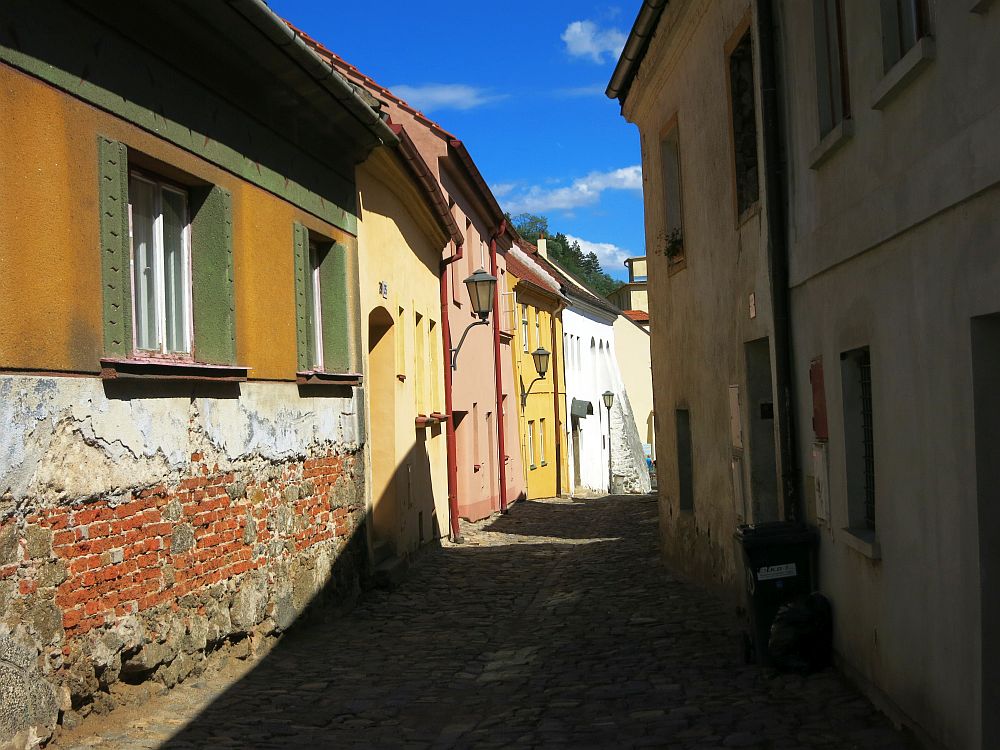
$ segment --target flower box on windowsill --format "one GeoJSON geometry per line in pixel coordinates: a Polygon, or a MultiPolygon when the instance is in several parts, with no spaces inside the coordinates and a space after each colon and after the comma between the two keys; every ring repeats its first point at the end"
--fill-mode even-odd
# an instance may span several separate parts
{"type": "Polygon", "coordinates": [[[360,386],[363,382],[363,375],[359,373],[342,373],[314,370],[300,371],[296,373],[296,383],[300,385],[327,385],[350,386],[360,386]]]}
{"type": "Polygon", "coordinates": [[[218,365],[193,362],[152,358],[144,359],[131,359],[101,358],[101,378],[107,380],[131,379],[171,381],[245,382],[248,378],[249,367],[234,365],[218,365]]]}

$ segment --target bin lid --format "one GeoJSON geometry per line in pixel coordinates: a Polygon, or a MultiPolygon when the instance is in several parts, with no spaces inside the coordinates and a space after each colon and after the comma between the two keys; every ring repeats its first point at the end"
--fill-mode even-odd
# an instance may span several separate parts
{"type": "Polygon", "coordinates": [[[814,542],[816,537],[813,530],[802,523],[791,521],[778,521],[738,526],[734,536],[745,547],[750,547],[810,543],[814,542]]]}

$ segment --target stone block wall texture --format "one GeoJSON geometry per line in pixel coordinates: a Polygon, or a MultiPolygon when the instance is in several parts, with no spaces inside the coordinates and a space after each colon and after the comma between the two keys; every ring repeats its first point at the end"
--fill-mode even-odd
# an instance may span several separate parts
{"type": "MultiPolygon", "coordinates": [[[[95,398],[94,411],[148,408],[189,418],[186,438],[172,440],[171,459],[160,466],[159,481],[129,450],[112,462],[83,462],[89,475],[53,488],[52,473],[77,471],[72,465],[52,466],[95,444],[63,410],[81,390],[93,392],[93,379],[23,379],[21,395],[48,393],[42,400],[26,399],[37,415],[41,403],[51,418],[20,434],[31,460],[4,466],[0,495],[0,747],[28,747],[48,737],[59,723],[71,724],[87,713],[108,710],[129,693],[126,686],[153,681],[169,687],[202,669],[207,654],[225,648],[245,656],[271,636],[284,632],[302,615],[325,601],[354,598],[367,560],[363,529],[365,511],[363,454],[358,440],[332,441],[336,435],[353,437],[354,415],[320,441],[322,418],[308,414],[309,405],[260,395],[260,390],[286,387],[244,384],[246,399],[229,399],[261,419],[275,417],[283,440],[293,444],[289,430],[302,439],[300,452],[278,447],[275,433],[229,426],[227,449],[206,436],[203,419],[214,405],[194,399],[133,400],[121,406],[95,398]],[[175,454],[183,443],[196,448],[182,457],[175,454]],[[129,461],[133,461],[133,486],[128,486],[129,461]],[[67,491],[65,487],[87,488],[86,492],[67,491]],[[18,486],[12,477],[28,478],[18,486]]],[[[318,408],[343,414],[353,406],[353,399],[318,399],[318,408]]],[[[168,431],[150,431],[146,450],[168,431]]],[[[162,442],[155,447],[157,456],[169,452],[162,442]]],[[[29,415],[16,415],[22,427],[29,415]]],[[[119,412],[118,428],[127,423],[119,412]]]]}

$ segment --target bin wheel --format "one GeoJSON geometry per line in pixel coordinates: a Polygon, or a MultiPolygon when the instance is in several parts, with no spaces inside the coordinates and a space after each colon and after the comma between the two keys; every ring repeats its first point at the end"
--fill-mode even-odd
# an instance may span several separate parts
{"type": "Polygon", "coordinates": [[[744,663],[748,665],[754,663],[755,659],[755,650],[753,642],[748,633],[744,631],[741,635],[742,639],[742,648],[744,663]]]}

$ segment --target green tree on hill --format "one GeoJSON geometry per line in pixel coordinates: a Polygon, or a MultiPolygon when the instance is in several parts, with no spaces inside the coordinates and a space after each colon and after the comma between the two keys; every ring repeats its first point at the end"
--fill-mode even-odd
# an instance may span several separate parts
{"type": "Polygon", "coordinates": [[[584,253],[577,241],[572,241],[562,232],[550,233],[548,217],[526,213],[522,213],[512,217],[508,213],[507,217],[522,238],[534,244],[543,234],[547,239],[547,250],[549,257],[553,259],[563,268],[572,274],[598,296],[605,297],[622,285],[602,270],[599,260],[594,252],[584,253]]]}

